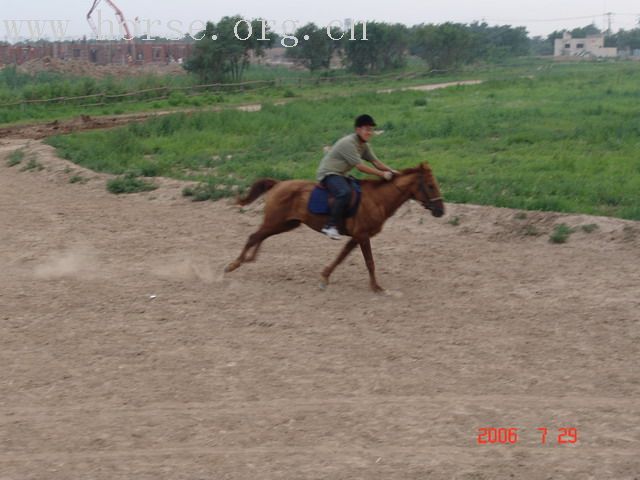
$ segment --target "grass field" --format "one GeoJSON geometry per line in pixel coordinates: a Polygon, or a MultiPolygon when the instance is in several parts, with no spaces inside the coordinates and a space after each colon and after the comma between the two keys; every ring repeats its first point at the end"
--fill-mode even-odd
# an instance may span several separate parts
{"type": "Polygon", "coordinates": [[[355,77],[342,70],[333,70],[328,74],[311,74],[307,71],[291,70],[284,67],[255,65],[248,69],[242,85],[220,85],[204,88],[198,86],[197,77],[186,75],[147,76],[124,78],[109,77],[99,80],[81,77],[68,77],[54,73],[42,72],[33,76],[19,73],[13,66],[0,70],[0,125],[70,118],[84,115],[114,115],[144,111],[180,109],[186,107],[231,106],[240,104],[279,100],[285,98],[317,98],[347,91],[351,93],[362,92],[383,88],[397,88],[413,85],[471,78],[491,79],[497,76],[531,74],[544,63],[534,59],[516,60],[497,68],[493,65],[476,66],[453,72],[431,72],[420,62],[414,59],[406,68],[386,74],[366,77],[355,77]]]}
{"type": "Polygon", "coordinates": [[[265,105],[262,111],[251,113],[234,111],[173,115],[109,131],[84,133],[49,139],[65,158],[98,171],[168,176],[207,182],[210,186],[235,184],[244,186],[257,177],[298,178],[312,179],[323,148],[350,131],[354,116],[367,111],[377,119],[382,134],[372,140],[372,146],[382,160],[397,168],[411,166],[427,159],[432,165],[448,201],[528,209],[586,213],[640,220],[640,163],[637,154],[640,143],[640,63],[610,62],[606,63],[538,64],[526,75],[516,75],[519,69],[506,68],[503,81],[495,68],[490,79],[481,85],[449,88],[430,92],[362,93],[343,86],[324,87],[349,96],[309,102],[302,97],[284,106],[265,105]]]}

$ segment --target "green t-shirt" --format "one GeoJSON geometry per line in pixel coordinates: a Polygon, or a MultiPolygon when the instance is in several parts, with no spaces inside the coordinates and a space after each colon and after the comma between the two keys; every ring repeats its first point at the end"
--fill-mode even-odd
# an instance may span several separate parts
{"type": "Polygon", "coordinates": [[[362,159],[372,162],[378,160],[366,141],[361,141],[357,134],[353,133],[344,137],[334,144],[330,151],[324,157],[321,161],[317,171],[317,180],[320,181],[326,176],[331,174],[346,175],[352,168],[361,163],[362,159]]]}

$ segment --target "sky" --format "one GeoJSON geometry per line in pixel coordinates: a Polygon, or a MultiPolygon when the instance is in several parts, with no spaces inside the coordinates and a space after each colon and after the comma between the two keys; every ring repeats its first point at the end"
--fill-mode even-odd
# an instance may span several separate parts
{"type": "MultiPolygon", "coordinates": [[[[298,22],[298,27],[310,21],[324,27],[334,20],[343,21],[349,19],[405,24],[484,21],[491,25],[526,26],[530,36],[545,36],[555,30],[570,29],[594,23],[601,29],[607,29],[607,18],[604,14],[611,11],[612,31],[637,27],[640,16],[640,2],[636,0],[566,0],[562,1],[453,0],[420,1],[400,0],[377,2],[370,0],[345,1],[341,0],[324,0],[312,2],[300,2],[288,0],[238,0],[234,2],[209,0],[181,0],[177,1],[139,0],[113,0],[133,27],[137,18],[138,33],[174,37],[178,36],[177,31],[186,33],[191,29],[194,34],[202,28],[202,21],[211,20],[218,21],[222,16],[239,14],[247,19],[265,18],[271,21],[275,31],[288,33],[292,23],[284,23],[288,20],[298,22]]],[[[17,41],[16,37],[28,37],[39,36],[52,39],[51,20],[59,20],[57,37],[63,30],[66,37],[92,37],[92,30],[85,17],[94,0],[29,0],[21,2],[0,0],[0,40],[17,41]],[[40,28],[29,27],[23,20],[40,21],[40,28]]],[[[93,16],[95,23],[102,23],[104,36],[110,33],[109,21],[117,27],[115,14],[105,1],[101,0],[93,16]]]]}

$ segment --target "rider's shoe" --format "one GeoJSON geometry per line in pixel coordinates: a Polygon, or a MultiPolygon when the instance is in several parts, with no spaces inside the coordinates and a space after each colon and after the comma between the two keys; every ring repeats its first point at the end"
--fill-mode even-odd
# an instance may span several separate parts
{"type": "Polygon", "coordinates": [[[323,233],[333,240],[340,240],[341,238],[340,234],[334,226],[326,226],[320,231],[323,233]]]}

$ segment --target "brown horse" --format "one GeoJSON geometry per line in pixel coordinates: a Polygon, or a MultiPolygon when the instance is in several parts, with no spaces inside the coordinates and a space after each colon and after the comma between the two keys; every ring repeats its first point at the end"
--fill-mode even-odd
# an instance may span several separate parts
{"type": "MultiPolygon", "coordinates": [[[[375,277],[375,266],[369,239],[380,232],[385,221],[395,213],[397,209],[409,199],[417,200],[436,217],[441,217],[444,213],[444,206],[437,183],[428,164],[421,164],[417,167],[404,170],[389,181],[381,180],[362,180],[361,185],[362,193],[360,206],[355,216],[346,220],[341,232],[351,237],[334,262],[325,268],[321,275],[321,287],[325,288],[333,271],[358,244],[361,248],[369,274],[371,288],[377,292],[382,291],[375,277]]],[[[265,205],[263,223],[257,231],[250,235],[239,257],[225,268],[226,273],[236,269],[243,263],[255,260],[261,244],[268,237],[294,229],[302,223],[317,231],[321,230],[327,220],[327,216],[309,213],[307,206],[310,195],[315,185],[314,182],[298,180],[280,181],[272,179],[259,179],[252,185],[248,194],[237,201],[238,205],[247,205],[269,190],[265,205]],[[253,253],[247,255],[251,248],[253,253]]]]}

